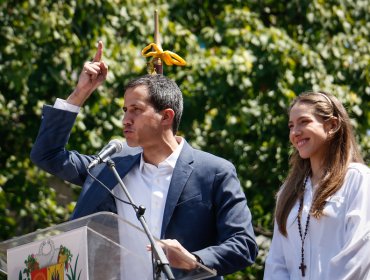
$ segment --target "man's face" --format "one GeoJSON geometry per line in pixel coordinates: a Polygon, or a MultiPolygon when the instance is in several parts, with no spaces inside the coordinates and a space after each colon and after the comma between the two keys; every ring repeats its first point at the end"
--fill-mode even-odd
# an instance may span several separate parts
{"type": "Polygon", "coordinates": [[[156,112],[153,106],[149,103],[148,90],[145,86],[137,86],[137,87],[128,89],[124,95],[124,101],[123,112],[124,110],[123,125],[124,135],[129,146],[133,147],[140,146],[144,149],[156,145],[157,142],[161,140],[162,130],[163,129],[161,124],[162,116],[161,112],[156,112]]]}

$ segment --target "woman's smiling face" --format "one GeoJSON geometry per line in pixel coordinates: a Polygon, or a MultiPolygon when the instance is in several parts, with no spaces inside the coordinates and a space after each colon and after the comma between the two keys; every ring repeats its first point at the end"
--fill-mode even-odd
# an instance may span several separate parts
{"type": "Polygon", "coordinates": [[[290,131],[289,136],[290,141],[297,150],[302,158],[307,159],[309,158],[311,161],[320,162],[323,157],[324,157],[327,146],[329,135],[324,120],[315,114],[313,105],[298,102],[291,108],[289,116],[289,122],[288,126],[290,131]]]}

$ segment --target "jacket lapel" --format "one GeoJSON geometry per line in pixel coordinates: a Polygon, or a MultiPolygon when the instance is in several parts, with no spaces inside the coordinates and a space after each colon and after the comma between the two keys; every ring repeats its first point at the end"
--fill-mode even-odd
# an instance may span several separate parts
{"type": "MultiPolygon", "coordinates": [[[[97,181],[90,176],[88,176],[85,183],[81,194],[77,203],[76,208],[72,216],[72,219],[87,215],[92,214],[97,207],[99,205],[103,202],[110,193],[97,181]]],[[[115,163],[115,167],[117,171],[121,178],[123,178],[130,171],[132,167],[140,161],[141,154],[140,153],[133,156],[120,157],[112,158],[115,163]]],[[[102,165],[97,167],[95,172],[91,172],[96,178],[107,186],[111,191],[118,183],[118,182],[113,173],[107,165],[102,165]]]]}
{"type": "Polygon", "coordinates": [[[191,146],[184,140],[185,142],[182,150],[178,159],[175,167],[173,173],[167,197],[166,202],[163,219],[161,234],[161,238],[164,238],[164,234],[172,216],[181,194],[193,170],[192,164],[194,160],[191,146]]]}

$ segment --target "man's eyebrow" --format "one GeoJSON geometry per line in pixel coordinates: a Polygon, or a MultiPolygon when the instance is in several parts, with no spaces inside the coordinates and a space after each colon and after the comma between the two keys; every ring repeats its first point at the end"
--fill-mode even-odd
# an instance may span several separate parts
{"type": "Polygon", "coordinates": [[[137,108],[135,107],[140,108],[141,108],[145,105],[139,104],[135,104],[137,103],[126,106],[125,104],[122,108],[122,109],[133,108],[137,108]]]}

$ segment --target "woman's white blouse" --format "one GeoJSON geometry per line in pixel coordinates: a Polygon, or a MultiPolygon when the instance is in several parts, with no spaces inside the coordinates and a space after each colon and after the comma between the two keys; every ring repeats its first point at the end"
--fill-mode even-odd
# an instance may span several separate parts
{"type": "MultiPolygon", "coordinates": [[[[355,280],[370,279],[370,170],[367,166],[352,162],[347,172],[343,186],[336,194],[328,198],[324,210],[324,216],[318,220],[311,216],[307,235],[305,240],[304,255],[306,270],[306,276],[302,277],[299,267],[301,262],[301,241],[298,229],[297,218],[299,203],[296,203],[288,217],[287,224],[288,237],[284,237],[279,231],[275,220],[274,233],[268,256],[265,263],[264,280],[272,279],[277,280],[281,279],[342,280],[348,279],[355,280]]],[[[308,213],[311,206],[313,195],[313,188],[309,178],[305,191],[302,218],[302,235],[305,228],[308,213]]]]}

